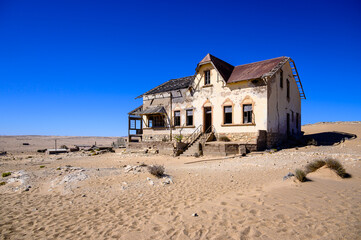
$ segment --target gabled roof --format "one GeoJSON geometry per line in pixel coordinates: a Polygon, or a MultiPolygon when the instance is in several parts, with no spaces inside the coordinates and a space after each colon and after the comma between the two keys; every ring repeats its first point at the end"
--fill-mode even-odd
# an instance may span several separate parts
{"type": "Polygon", "coordinates": [[[276,67],[282,62],[289,58],[285,57],[280,57],[266,60],[247,64],[236,66],[235,67],[228,63],[208,53],[198,64],[196,71],[202,65],[208,63],[212,63],[218,71],[222,76],[226,83],[233,83],[246,80],[250,80],[260,78],[270,73],[276,67]]]}
{"type": "Polygon", "coordinates": [[[233,71],[229,79],[226,79],[227,83],[232,83],[247,80],[249,80],[261,78],[271,72],[278,64],[282,62],[286,59],[289,59],[286,57],[277,57],[279,58],[275,58],[247,64],[236,66],[233,71]]]}
{"type": "Polygon", "coordinates": [[[232,65],[208,53],[198,64],[196,70],[197,71],[200,66],[204,64],[212,62],[218,71],[225,80],[229,78],[231,75],[234,68],[232,65]]]}
{"type": "Polygon", "coordinates": [[[172,91],[181,89],[188,88],[194,79],[195,77],[195,75],[193,76],[184,77],[176,79],[172,79],[160,85],[141,95],[137,97],[137,98],[141,97],[145,95],[149,95],[159,93],[172,91]]]}

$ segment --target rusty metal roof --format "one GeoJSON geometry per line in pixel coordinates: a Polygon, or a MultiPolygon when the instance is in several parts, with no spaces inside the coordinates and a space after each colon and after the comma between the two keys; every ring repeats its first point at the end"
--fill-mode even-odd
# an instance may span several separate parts
{"type": "Polygon", "coordinates": [[[233,71],[228,80],[225,79],[227,83],[232,83],[247,80],[255,79],[260,78],[270,72],[281,62],[286,59],[288,58],[286,57],[280,57],[267,60],[252,63],[243,65],[236,66],[233,71]]]}
{"type": "Polygon", "coordinates": [[[217,58],[210,54],[208,54],[198,63],[196,71],[201,65],[212,62],[225,81],[228,83],[232,83],[247,80],[256,79],[268,74],[284,60],[288,57],[280,57],[266,60],[247,64],[236,66],[235,67],[228,63],[218,58],[217,58]]]}

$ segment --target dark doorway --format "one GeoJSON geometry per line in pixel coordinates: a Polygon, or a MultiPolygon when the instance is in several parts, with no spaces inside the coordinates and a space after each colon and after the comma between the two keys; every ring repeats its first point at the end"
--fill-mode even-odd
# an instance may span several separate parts
{"type": "Polygon", "coordinates": [[[210,128],[212,125],[212,108],[210,107],[204,107],[204,127],[203,131],[206,132],[210,132],[213,130],[210,128]]]}
{"type": "Polygon", "coordinates": [[[290,115],[291,114],[287,113],[287,136],[290,136],[290,115]]]}

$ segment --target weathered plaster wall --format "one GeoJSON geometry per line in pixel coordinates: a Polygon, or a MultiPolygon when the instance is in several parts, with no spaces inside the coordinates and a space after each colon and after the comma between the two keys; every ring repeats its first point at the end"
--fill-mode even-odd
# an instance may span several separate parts
{"type": "Polygon", "coordinates": [[[296,134],[300,134],[301,118],[301,101],[298,88],[296,83],[289,63],[288,62],[282,67],[283,73],[283,88],[280,87],[280,70],[275,74],[273,78],[268,81],[268,107],[267,121],[268,141],[270,146],[274,145],[278,142],[285,139],[287,135],[287,113],[291,114],[290,115],[290,132],[296,134]],[[287,78],[290,82],[290,98],[287,98],[287,78]],[[299,113],[299,129],[296,128],[296,113],[299,113]],[[292,111],[293,113],[293,119],[292,116],[292,111]]]}
{"type": "Polygon", "coordinates": [[[226,85],[217,70],[210,64],[205,64],[200,67],[193,85],[195,90],[193,104],[196,109],[195,114],[195,125],[197,126],[203,123],[203,106],[212,106],[212,121],[217,133],[241,133],[258,132],[258,130],[265,130],[267,126],[266,118],[267,114],[267,90],[265,85],[262,85],[262,82],[254,83],[247,81],[234,84],[226,85]],[[243,116],[241,102],[247,99],[254,104],[253,108],[255,119],[254,124],[243,125],[242,114],[243,116]],[[223,105],[233,106],[232,120],[232,124],[224,125],[224,114],[223,105]],[[211,86],[204,86],[204,70],[210,70],[211,80],[211,86]]]}

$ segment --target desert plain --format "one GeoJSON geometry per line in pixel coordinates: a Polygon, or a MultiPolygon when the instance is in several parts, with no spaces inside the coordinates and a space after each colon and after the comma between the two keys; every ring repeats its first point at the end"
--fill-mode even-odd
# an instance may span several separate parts
{"type": "Polygon", "coordinates": [[[305,135],[329,133],[334,131],[357,135],[357,137],[332,144],[325,144],[286,148],[275,151],[267,151],[232,157],[175,157],[156,154],[128,153],[120,149],[116,151],[97,155],[84,151],[54,155],[36,152],[37,149],[53,148],[55,137],[59,146],[76,144],[91,145],[96,141],[98,145],[108,146],[117,138],[97,137],[6,136],[0,136],[0,151],[7,151],[7,155],[0,156],[0,173],[10,172],[12,174],[0,179],[5,184],[0,186],[0,239],[181,239],[361,239],[361,122],[339,122],[335,123],[320,123],[302,126],[305,135]],[[284,176],[298,168],[302,169],[312,160],[334,158],[341,162],[351,178],[341,178],[329,169],[323,168],[307,175],[309,181],[301,183],[293,177],[284,180],[284,176]],[[159,178],[152,175],[147,171],[147,165],[164,165],[166,176],[159,178]]]}

